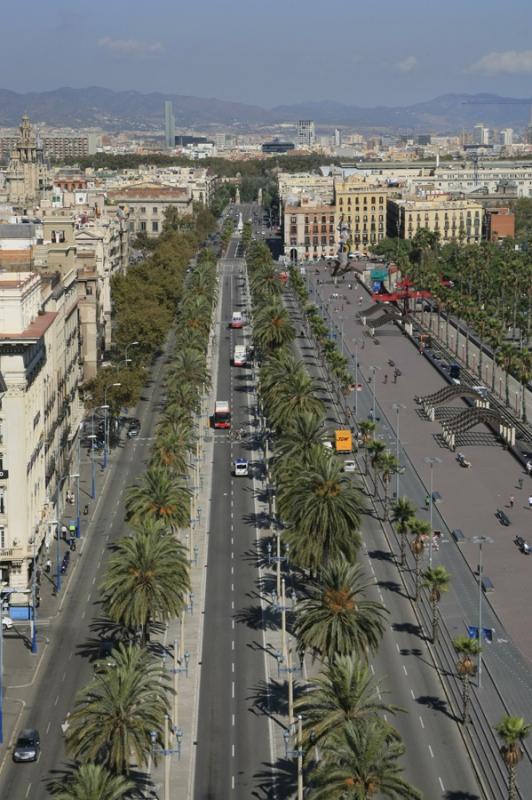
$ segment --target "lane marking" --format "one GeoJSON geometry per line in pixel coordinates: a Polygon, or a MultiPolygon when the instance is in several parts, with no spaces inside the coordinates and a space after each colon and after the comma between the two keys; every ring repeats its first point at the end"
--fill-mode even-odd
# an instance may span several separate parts
{"type": "Polygon", "coordinates": [[[231,583],[231,592],[234,592],[234,583],[231,583]]]}
{"type": "Polygon", "coordinates": [[[411,688],[410,691],[412,698],[413,699],[415,700],[415,694],[413,690],[411,688]]]}
{"type": "Polygon", "coordinates": [[[49,721],[46,729],[46,734],[48,734],[50,729],[51,723],[51,721],[49,721]]]}
{"type": "Polygon", "coordinates": [[[424,729],[424,725],[423,720],[420,714],[419,716],[419,720],[422,728],[424,729]]]}
{"type": "Polygon", "coordinates": [[[407,670],[405,665],[403,665],[403,670],[406,677],[408,675],[407,670]]]}
{"type": "Polygon", "coordinates": [[[59,695],[57,695],[54,702],[54,707],[57,706],[59,699],[59,695]]]}
{"type": "Polygon", "coordinates": [[[441,777],[438,777],[438,779],[441,789],[442,792],[445,792],[445,788],[442,780],[441,777]]]}
{"type": "Polygon", "coordinates": [[[232,725],[234,728],[235,724],[235,716],[236,715],[232,714],[232,725]]]}
{"type": "Polygon", "coordinates": [[[396,649],[399,654],[400,652],[400,648],[398,643],[396,641],[396,649]]]}
{"type": "Polygon", "coordinates": [[[431,746],[429,743],[428,747],[431,757],[434,758],[434,754],[431,746]]]}
{"type": "Polygon", "coordinates": [[[27,798],[30,792],[32,784],[30,783],[29,782],[26,792],[25,797],[27,798]]]}
{"type": "Polygon", "coordinates": [[[233,652],[235,648],[235,642],[236,641],[232,640],[232,648],[233,652]]]}

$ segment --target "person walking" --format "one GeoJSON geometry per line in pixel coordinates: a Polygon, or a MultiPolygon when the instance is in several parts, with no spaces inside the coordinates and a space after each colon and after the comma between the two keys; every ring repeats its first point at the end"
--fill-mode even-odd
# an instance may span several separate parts
{"type": "Polygon", "coordinates": [[[509,505],[510,509],[513,509],[515,500],[513,495],[512,494],[509,498],[509,505]]]}
{"type": "Polygon", "coordinates": [[[425,507],[427,510],[430,506],[430,496],[427,494],[425,497],[425,507]]]}
{"type": "Polygon", "coordinates": [[[532,510],[532,495],[530,495],[528,499],[528,506],[529,510],[532,510]]]}

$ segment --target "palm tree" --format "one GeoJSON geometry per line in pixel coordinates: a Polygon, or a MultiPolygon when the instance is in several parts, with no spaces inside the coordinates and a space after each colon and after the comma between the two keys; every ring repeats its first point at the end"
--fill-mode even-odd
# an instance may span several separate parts
{"type": "Polygon", "coordinates": [[[379,440],[373,439],[366,446],[366,452],[369,453],[371,465],[373,469],[373,476],[374,490],[375,498],[377,495],[377,474],[379,462],[385,451],[385,446],[383,442],[379,440]]]}
{"type": "Polygon", "coordinates": [[[295,339],[295,331],[286,308],[279,302],[266,306],[260,308],[255,315],[254,322],[254,337],[257,344],[262,351],[266,352],[273,351],[289,344],[295,339]]]}
{"type": "Polygon", "coordinates": [[[127,521],[140,522],[150,519],[164,522],[172,528],[185,527],[190,523],[190,492],[183,481],[162,466],[152,465],[142,476],[139,484],[128,487],[125,504],[127,521]]]}
{"type": "Polygon", "coordinates": [[[187,470],[189,454],[193,451],[192,436],[188,418],[170,422],[161,422],[157,427],[157,434],[152,459],[154,464],[171,468],[175,474],[184,474],[187,470]]]}
{"type": "Polygon", "coordinates": [[[280,382],[274,389],[270,390],[268,403],[272,424],[279,429],[291,425],[296,414],[306,414],[323,415],[324,408],[323,403],[317,395],[321,388],[319,384],[310,377],[302,366],[293,373],[285,377],[284,381],[280,382]]]}
{"type": "Polygon", "coordinates": [[[168,697],[170,691],[167,677],[163,673],[161,664],[146,651],[137,647],[127,647],[123,644],[118,647],[115,657],[117,666],[98,673],[91,682],[78,693],[74,711],[70,716],[66,739],[67,753],[77,760],[97,762],[115,774],[128,774],[132,755],[137,766],[145,766],[152,750],[152,731],[162,741],[165,715],[169,712],[168,697]]]}
{"type": "Polygon", "coordinates": [[[508,800],[515,800],[517,795],[516,788],[516,767],[522,759],[524,754],[521,744],[528,736],[532,727],[531,725],[525,722],[524,718],[507,714],[496,727],[495,725],[495,730],[502,741],[502,743],[499,749],[508,771],[508,800]]]}
{"type": "Polygon", "coordinates": [[[358,426],[362,439],[362,443],[365,448],[365,475],[368,475],[368,446],[373,440],[373,435],[376,429],[376,425],[375,421],[365,420],[360,422],[358,426]]]}
{"type": "Polygon", "coordinates": [[[372,583],[366,582],[360,564],[351,565],[343,561],[333,561],[323,569],[319,579],[311,580],[305,587],[305,597],[298,603],[295,630],[300,648],[304,650],[312,650],[332,663],[337,655],[347,655],[356,653],[359,658],[367,660],[369,654],[376,652],[385,628],[385,616],[388,612],[381,603],[365,599],[365,591],[372,583]]]}
{"type": "Polygon", "coordinates": [[[161,523],[145,520],[134,529],[132,535],[119,540],[109,561],[102,585],[106,613],[114,622],[134,631],[141,629],[143,643],[147,641],[151,621],[164,621],[177,617],[182,611],[185,593],[190,589],[189,566],[184,547],[173,535],[167,532],[161,523]]]}
{"type": "Polygon", "coordinates": [[[283,518],[287,520],[290,528],[285,537],[290,546],[291,556],[300,567],[312,570],[318,570],[331,559],[342,557],[353,563],[360,543],[359,527],[363,504],[361,494],[355,483],[340,471],[339,464],[325,453],[324,449],[320,448],[323,452],[317,454],[308,468],[288,474],[278,490],[278,507],[283,518]]]}
{"type": "Polygon", "coordinates": [[[481,652],[481,648],[477,639],[472,639],[467,636],[461,636],[453,639],[453,648],[461,657],[456,666],[458,675],[463,684],[462,695],[462,723],[465,724],[469,721],[470,716],[469,712],[470,694],[470,679],[476,674],[477,668],[473,658],[481,652]]]}
{"type": "Polygon", "coordinates": [[[521,417],[523,422],[527,422],[526,399],[527,386],[532,378],[532,351],[527,349],[523,349],[518,352],[515,368],[517,376],[521,384],[521,417]]]}
{"type": "Polygon", "coordinates": [[[367,665],[350,655],[338,656],[330,663],[326,662],[317,677],[311,679],[304,694],[295,701],[294,710],[303,715],[303,733],[305,746],[318,745],[328,741],[345,723],[370,718],[380,713],[394,713],[396,707],[383,703],[382,696],[381,682],[374,678],[367,665]]]}
{"type": "Polygon", "coordinates": [[[411,550],[415,560],[415,593],[414,600],[417,601],[419,597],[420,579],[420,560],[424,550],[424,543],[427,536],[431,535],[430,524],[423,520],[413,517],[408,523],[410,534],[414,537],[411,543],[411,550]]]}
{"type": "Polygon", "coordinates": [[[506,406],[510,406],[509,391],[509,382],[510,372],[515,363],[517,352],[513,344],[509,343],[503,343],[498,349],[495,355],[496,362],[503,370],[505,374],[505,400],[506,406]]]}
{"type": "Polygon", "coordinates": [[[391,453],[386,450],[377,456],[376,467],[377,471],[380,472],[384,486],[384,520],[388,519],[389,511],[389,490],[391,478],[397,471],[399,467],[396,457],[391,453]]]}
{"type": "Polygon", "coordinates": [[[79,765],[66,779],[53,783],[52,792],[55,800],[123,800],[135,786],[134,782],[121,775],[114,775],[101,765],[89,763],[79,765]]]}
{"type": "Polygon", "coordinates": [[[316,445],[322,446],[325,438],[323,415],[310,412],[303,412],[294,416],[289,425],[283,431],[283,435],[279,440],[276,447],[276,457],[283,459],[296,459],[304,464],[308,462],[308,456],[314,449],[316,445]]]}
{"type": "Polygon", "coordinates": [[[251,281],[251,288],[254,295],[259,295],[263,301],[268,302],[275,301],[282,293],[282,285],[278,273],[270,261],[270,264],[260,267],[254,274],[251,281]]]}
{"type": "Polygon", "coordinates": [[[432,643],[436,644],[437,640],[439,616],[438,615],[438,605],[441,598],[441,594],[448,591],[451,577],[447,569],[442,564],[432,568],[428,568],[423,574],[424,580],[423,586],[429,589],[429,594],[432,610],[432,643]]]}
{"type": "Polygon", "coordinates": [[[400,561],[402,567],[405,563],[405,555],[406,539],[409,529],[408,523],[415,515],[416,507],[405,497],[397,499],[392,509],[393,516],[393,520],[396,525],[397,533],[399,534],[400,548],[400,561]]]}
{"type": "Polygon", "coordinates": [[[313,788],[309,796],[313,800],[369,800],[380,797],[396,800],[422,800],[419,791],[406,782],[402,776],[399,761],[405,751],[404,743],[396,737],[390,737],[388,728],[379,720],[372,719],[346,723],[329,750],[324,751],[322,760],[311,774],[313,788]]]}
{"type": "Polygon", "coordinates": [[[180,382],[185,382],[197,386],[203,384],[207,384],[210,380],[210,376],[206,366],[206,362],[205,353],[200,349],[188,346],[186,346],[174,355],[172,361],[167,380],[171,382],[174,379],[180,382]]]}

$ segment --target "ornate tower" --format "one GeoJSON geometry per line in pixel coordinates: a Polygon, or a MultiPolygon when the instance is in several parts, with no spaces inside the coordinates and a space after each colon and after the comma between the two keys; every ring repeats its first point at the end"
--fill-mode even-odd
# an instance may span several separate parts
{"type": "Polygon", "coordinates": [[[44,161],[42,147],[39,137],[35,135],[28,116],[24,114],[19,127],[19,136],[16,144],[12,152],[6,175],[8,202],[13,205],[24,207],[38,203],[47,187],[48,179],[46,165],[44,161]]]}

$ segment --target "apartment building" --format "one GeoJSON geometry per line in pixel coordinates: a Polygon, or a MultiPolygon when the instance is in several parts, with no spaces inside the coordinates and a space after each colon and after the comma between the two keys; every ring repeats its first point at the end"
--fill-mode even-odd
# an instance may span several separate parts
{"type": "MultiPolygon", "coordinates": [[[[78,360],[79,344],[76,280],[74,271],[62,278],[57,275],[44,276],[34,271],[20,272],[0,272],[0,372],[2,379],[0,390],[0,579],[3,585],[15,589],[26,589],[30,580],[34,555],[51,545],[60,508],[62,493],[68,481],[71,445],[78,431],[81,414],[77,390],[79,378],[78,360]]],[[[25,605],[25,596],[12,595],[11,603],[25,605]]]]}
{"type": "Polygon", "coordinates": [[[284,252],[290,259],[292,263],[333,257],[337,254],[338,247],[334,205],[315,205],[303,199],[300,204],[286,204],[284,211],[284,252]]]}
{"type": "Polygon", "coordinates": [[[386,185],[376,185],[356,177],[335,181],[335,194],[336,222],[337,226],[347,226],[349,233],[349,241],[351,248],[365,250],[385,238],[387,229],[387,200],[390,190],[386,185]]]}
{"type": "MultiPolygon", "coordinates": [[[[61,161],[67,158],[77,158],[94,154],[101,145],[101,136],[93,133],[83,134],[60,134],[46,133],[40,135],[40,141],[47,157],[52,160],[61,161]]],[[[0,160],[8,157],[17,145],[18,137],[15,132],[2,132],[0,136],[0,160]]]]}
{"type": "Polygon", "coordinates": [[[299,120],[297,124],[297,143],[299,148],[310,148],[314,146],[316,137],[315,132],[315,123],[311,120],[299,120]]]}
{"type": "Polygon", "coordinates": [[[420,229],[425,229],[439,234],[440,242],[461,241],[465,243],[475,243],[481,240],[484,215],[484,209],[480,202],[468,199],[452,199],[447,196],[440,196],[427,199],[388,199],[388,221],[387,226],[388,236],[412,239],[420,229]]]}
{"type": "Polygon", "coordinates": [[[277,178],[278,180],[278,188],[280,200],[284,203],[288,201],[296,202],[303,196],[310,198],[314,198],[324,204],[332,203],[334,196],[334,180],[332,175],[325,175],[310,173],[279,173],[277,178]]]}
{"type": "Polygon", "coordinates": [[[139,183],[108,190],[108,202],[120,208],[128,214],[130,233],[135,234],[144,233],[151,238],[158,236],[162,230],[166,208],[171,207],[175,208],[179,216],[191,215],[193,210],[193,202],[192,195],[188,188],[162,185],[154,183],[139,183]]]}

